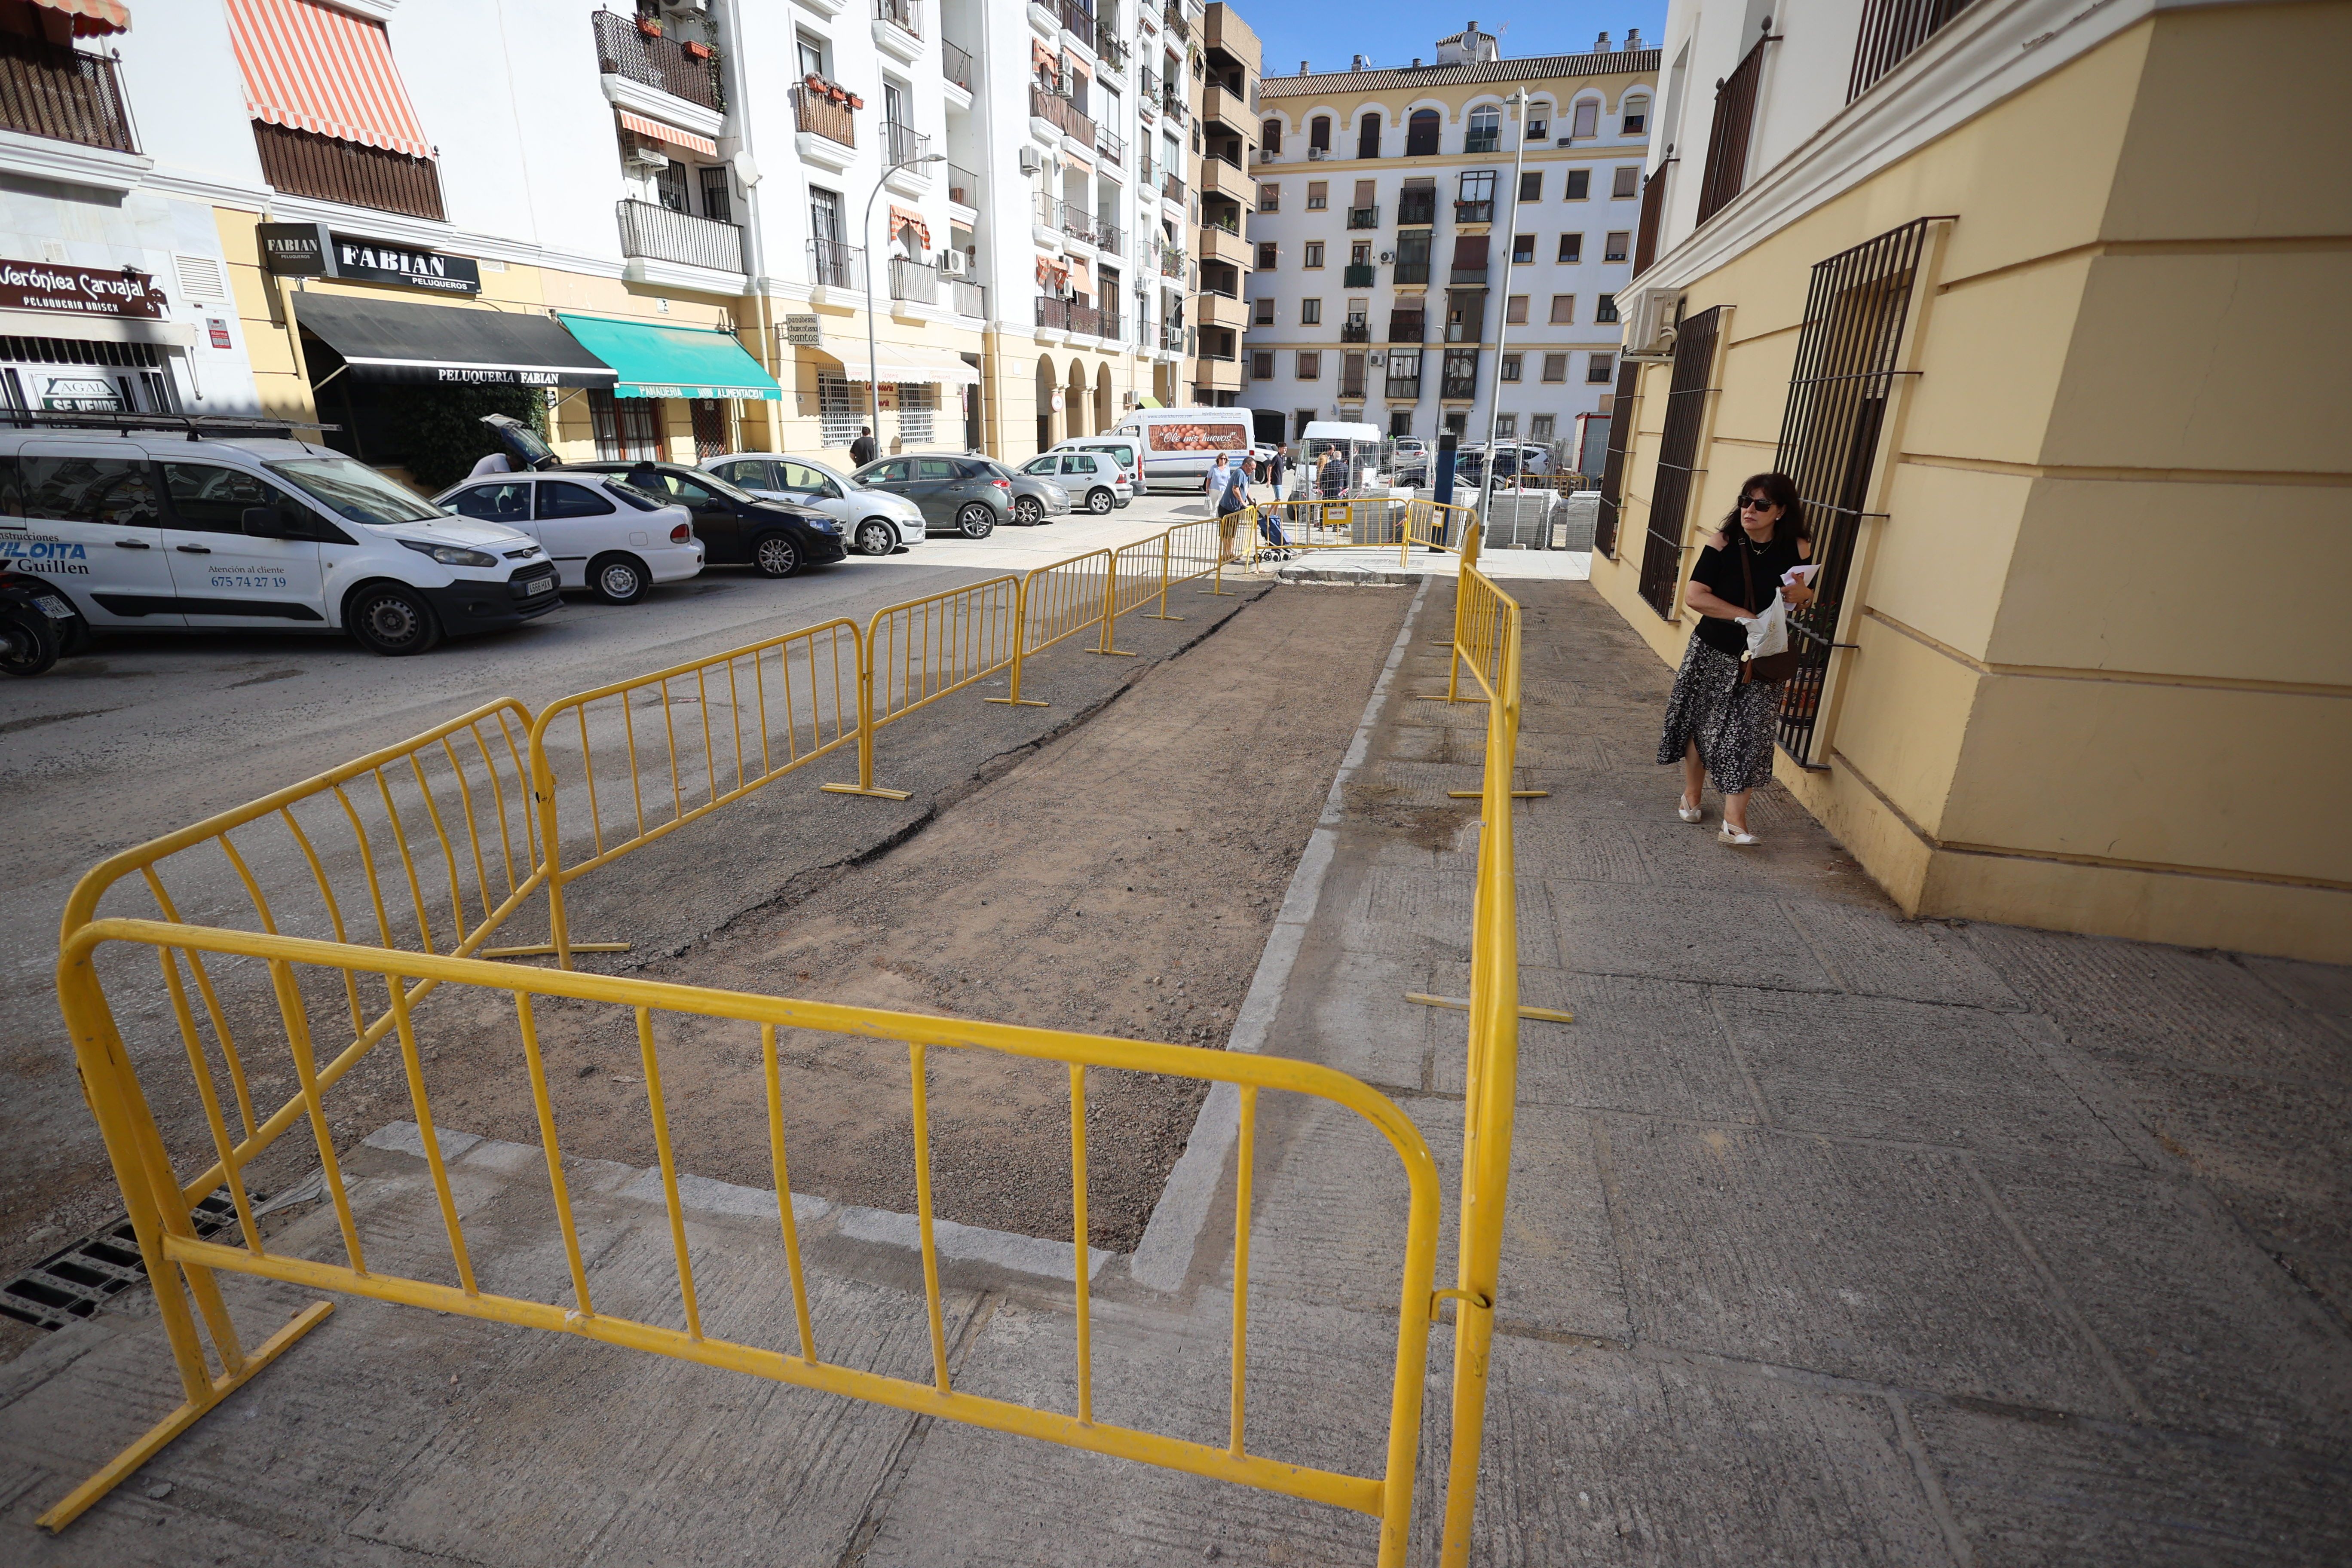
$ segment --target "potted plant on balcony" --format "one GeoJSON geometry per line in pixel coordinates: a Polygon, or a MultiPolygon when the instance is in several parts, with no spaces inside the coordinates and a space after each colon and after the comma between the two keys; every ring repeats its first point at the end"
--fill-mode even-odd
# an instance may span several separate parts
{"type": "Polygon", "coordinates": [[[684,50],[688,57],[698,61],[708,61],[715,58],[715,51],[710,45],[698,41],[685,41],[682,46],[684,50]]]}
{"type": "Polygon", "coordinates": [[[657,38],[662,36],[662,25],[658,18],[641,15],[636,19],[637,29],[645,37],[657,38]]]}

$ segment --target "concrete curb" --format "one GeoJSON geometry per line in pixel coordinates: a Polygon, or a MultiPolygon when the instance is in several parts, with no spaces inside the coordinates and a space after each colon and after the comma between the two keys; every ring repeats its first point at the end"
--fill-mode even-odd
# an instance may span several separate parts
{"type": "MultiPolygon", "coordinates": [[[[1263,1048],[1320,898],[1323,881],[1335,857],[1346,787],[1367,756],[1371,740],[1415,627],[1431,579],[1423,576],[1328,794],[1322,813],[1292,879],[1225,1048],[1255,1053],[1263,1048]]],[[[1198,1239],[1239,1131],[1239,1091],[1231,1084],[1219,1083],[1206,1096],[1182,1153],[1171,1171],[1129,1267],[1132,1279],[1148,1289],[1171,1294],[1181,1289],[1191,1269],[1198,1239]]]]}

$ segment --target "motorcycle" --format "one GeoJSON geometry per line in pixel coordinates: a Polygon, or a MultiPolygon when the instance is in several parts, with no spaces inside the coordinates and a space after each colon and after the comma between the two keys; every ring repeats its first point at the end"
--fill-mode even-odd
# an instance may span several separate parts
{"type": "Polygon", "coordinates": [[[86,627],[69,602],[53,585],[39,577],[0,570],[0,672],[12,676],[36,676],[47,672],[63,654],[76,651],[86,638],[86,627]]]}

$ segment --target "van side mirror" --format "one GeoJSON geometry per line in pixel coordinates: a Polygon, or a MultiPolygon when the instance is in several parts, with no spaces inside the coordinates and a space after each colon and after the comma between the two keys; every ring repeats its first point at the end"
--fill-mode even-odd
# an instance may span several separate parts
{"type": "Polygon", "coordinates": [[[241,514],[241,531],[249,536],[259,538],[300,540],[310,537],[309,531],[289,509],[272,505],[246,508],[241,514]]]}

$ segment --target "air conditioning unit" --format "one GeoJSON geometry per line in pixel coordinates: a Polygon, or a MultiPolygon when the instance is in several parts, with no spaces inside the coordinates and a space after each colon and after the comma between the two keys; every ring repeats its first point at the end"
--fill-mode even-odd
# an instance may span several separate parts
{"type": "Polygon", "coordinates": [[[1673,357],[1677,320],[1685,291],[1668,288],[1646,288],[1633,291],[1630,300],[1621,296],[1619,305],[1623,323],[1622,340],[1624,358],[1642,361],[1664,361],[1673,357]]]}
{"type": "Polygon", "coordinates": [[[625,162],[631,170],[647,174],[667,167],[671,161],[666,154],[648,145],[639,144],[631,148],[625,162]]]}
{"type": "Polygon", "coordinates": [[[1038,150],[1030,146],[1023,146],[1018,151],[1018,165],[1021,172],[1025,175],[1037,174],[1042,167],[1042,156],[1038,150]]]}
{"type": "Polygon", "coordinates": [[[661,8],[666,14],[683,16],[707,16],[709,13],[709,0],[661,0],[661,8]]]}
{"type": "Polygon", "coordinates": [[[1310,147],[1307,153],[1309,161],[1322,161],[1328,159],[1330,155],[1328,149],[1310,147]]]}
{"type": "Polygon", "coordinates": [[[961,277],[966,274],[969,258],[966,253],[959,250],[948,249],[940,253],[940,270],[949,276],[961,277]]]}

